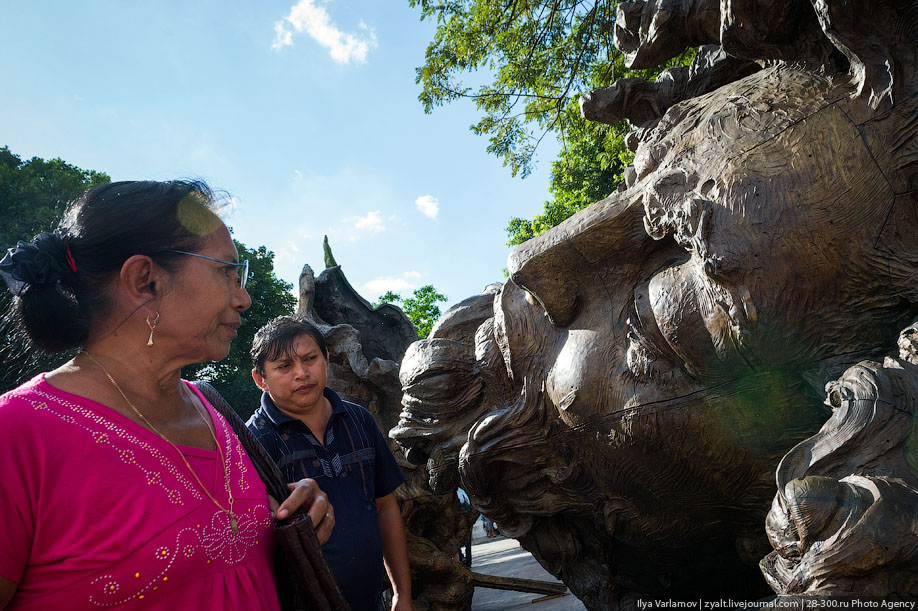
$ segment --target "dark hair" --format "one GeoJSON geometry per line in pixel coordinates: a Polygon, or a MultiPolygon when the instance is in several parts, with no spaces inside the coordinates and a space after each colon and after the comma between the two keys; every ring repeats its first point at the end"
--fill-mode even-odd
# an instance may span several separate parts
{"type": "Polygon", "coordinates": [[[264,365],[266,361],[273,361],[290,352],[293,342],[302,335],[309,335],[314,339],[322,354],[323,358],[327,358],[328,353],[326,339],[320,330],[313,324],[302,317],[280,316],[270,321],[255,333],[250,353],[255,371],[264,376],[264,365]]]}
{"type": "Polygon", "coordinates": [[[206,237],[222,224],[215,211],[215,195],[205,183],[198,181],[131,181],[110,183],[97,187],[69,206],[57,231],[38,235],[31,244],[21,244],[6,257],[15,280],[24,282],[13,302],[12,313],[21,322],[33,345],[50,352],[58,352],[84,345],[94,322],[106,313],[111,304],[107,285],[129,257],[139,254],[153,257],[157,263],[172,272],[178,269],[181,255],[162,251],[169,249],[194,251],[202,246],[206,237]],[[36,267],[46,267],[62,264],[62,273],[33,273],[36,267]]]}

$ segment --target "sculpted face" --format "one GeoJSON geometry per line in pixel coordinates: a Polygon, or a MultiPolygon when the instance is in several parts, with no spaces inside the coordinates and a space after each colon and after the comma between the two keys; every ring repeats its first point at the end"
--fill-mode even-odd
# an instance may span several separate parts
{"type": "MultiPolygon", "coordinates": [[[[593,430],[604,439],[600,452],[606,465],[629,464],[645,451],[655,455],[637,474],[606,477],[608,495],[624,494],[639,514],[660,516],[649,536],[695,538],[704,525],[669,527],[684,510],[681,501],[731,507],[719,516],[759,526],[760,508],[745,516],[747,501],[774,493],[769,477],[779,456],[824,419],[821,384],[835,371],[894,339],[913,311],[902,290],[889,285],[882,239],[896,197],[881,168],[883,153],[871,149],[845,111],[846,89],[786,69],[739,82],[671,109],[639,151],[633,184],[551,233],[534,240],[510,256],[511,279],[537,299],[554,323],[543,362],[527,370],[545,369],[544,397],[567,426],[593,430]],[[759,103],[763,78],[777,95],[759,103]]],[[[511,359],[520,334],[504,332],[511,359]]],[[[635,536],[646,541],[646,529],[635,536]]]]}
{"type": "MultiPolygon", "coordinates": [[[[756,564],[769,550],[762,523],[775,491],[774,469],[785,452],[818,429],[827,416],[823,386],[852,363],[884,352],[916,312],[911,279],[918,262],[907,239],[917,228],[914,197],[888,177],[895,163],[882,125],[858,123],[846,85],[779,66],[672,107],[642,143],[627,187],[513,251],[509,263],[511,279],[493,300],[493,309],[472,337],[441,339],[450,324],[410,350],[402,367],[408,413],[425,403],[418,372],[458,370],[423,365],[447,341],[460,341],[476,358],[462,368],[462,375],[484,382],[472,401],[440,414],[435,407],[394,435],[442,451],[431,471],[457,470],[474,503],[556,572],[582,570],[612,577],[577,596],[595,601],[615,599],[621,591],[751,593],[764,586],[756,564]]],[[[579,576],[565,581],[582,584],[591,580],[579,576]]]]}

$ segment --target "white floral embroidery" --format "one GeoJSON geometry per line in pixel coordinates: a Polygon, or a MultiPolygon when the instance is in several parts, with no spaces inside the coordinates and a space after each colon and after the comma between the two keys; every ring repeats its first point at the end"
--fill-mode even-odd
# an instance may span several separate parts
{"type": "MultiPolygon", "coordinates": [[[[164,563],[164,567],[154,576],[148,579],[129,596],[116,596],[122,589],[122,583],[111,573],[103,575],[93,580],[90,585],[101,588],[89,597],[89,602],[100,607],[110,607],[124,604],[134,599],[143,600],[153,592],[168,585],[170,571],[178,558],[192,559],[199,550],[204,550],[201,559],[207,564],[216,561],[223,561],[228,567],[244,561],[250,548],[259,544],[259,531],[271,527],[272,519],[267,506],[259,505],[252,511],[236,514],[238,533],[233,533],[228,516],[222,511],[214,512],[209,525],[198,524],[194,527],[187,527],[178,532],[172,547],[162,545],[153,550],[154,559],[164,563]]],[[[135,579],[141,577],[139,572],[134,574],[135,579]]]]}

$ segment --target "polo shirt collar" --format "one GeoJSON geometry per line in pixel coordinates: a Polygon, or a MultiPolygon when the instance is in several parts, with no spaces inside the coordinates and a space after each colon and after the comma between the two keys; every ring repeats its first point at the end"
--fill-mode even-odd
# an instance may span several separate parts
{"type": "Polygon", "coordinates": [[[324,397],[328,399],[333,409],[333,415],[342,415],[347,414],[347,410],[344,404],[344,402],[337,393],[330,388],[326,386],[323,391],[324,397]]]}
{"type": "MultiPolygon", "coordinates": [[[[272,423],[276,427],[293,422],[301,422],[278,409],[267,392],[263,392],[261,399],[261,408],[265,415],[272,423]]],[[[329,400],[333,411],[332,416],[340,415],[348,413],[342,400],[335,391],[326,386],[323,390],[324,397],[329,400]]]]}

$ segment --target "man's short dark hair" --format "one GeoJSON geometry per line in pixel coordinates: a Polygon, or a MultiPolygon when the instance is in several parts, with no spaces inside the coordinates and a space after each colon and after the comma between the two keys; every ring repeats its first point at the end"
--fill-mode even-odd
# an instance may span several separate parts
{"type": "Polygon", "coordinates": [[[315,325],[302,317],[281,316],[272,320],[257,331],[254,337],[250,353],[255,371],[260,375],[264,375],[264,362],[277,360],[283,355],[289,354],[295,340],[302,335],[308,335],[314,339],[322,354],[323,358],[327,358],[327,345],[324,335],[315,325]]]}

